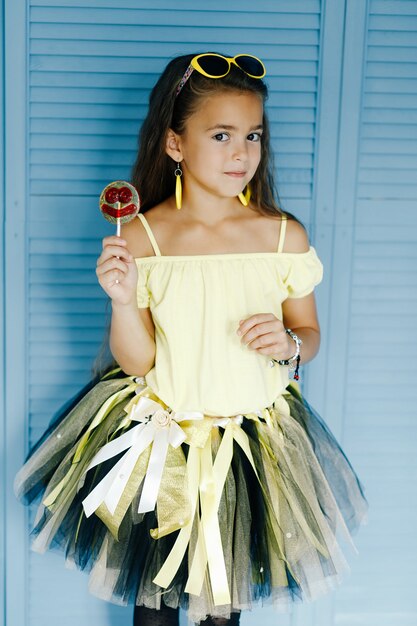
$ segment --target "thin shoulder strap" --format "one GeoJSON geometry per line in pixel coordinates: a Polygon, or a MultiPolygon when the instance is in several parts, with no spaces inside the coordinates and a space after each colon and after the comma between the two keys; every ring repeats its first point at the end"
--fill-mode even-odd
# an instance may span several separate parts
{"type": "Polygon", "coordinates": [[[282,214],[280,233],[277,252],[279,253],[282,252],[284,244],[286,230],[287,220],[287,216],[282,214]]]}
{"type": "Polygon", "coordinates": [[[152,231],[148,222],[145,217],[142,213],[138,213],[138,217],[141,221],[147,233],[151,243],[156,256],[162,256],[159,248],[152,231]]]}

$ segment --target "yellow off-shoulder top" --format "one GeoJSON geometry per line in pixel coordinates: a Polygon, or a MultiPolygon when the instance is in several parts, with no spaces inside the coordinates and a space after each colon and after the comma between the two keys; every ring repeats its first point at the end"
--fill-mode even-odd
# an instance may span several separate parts
{"type": "Polygon", "coordinates": [[[257,411],[271,405],[278,396],[282,394],[289,382],[289,370],[287,366],[270,366],[271,357],[247,348],[236,333],[239,321],[257,313],[271,313],[282,320],[282,302],[288,298],[300,298],[312,292],[323,276],[323,266],[313,246],[303,253],[282,252],[285,234],[286,218],[282,222],[277,252],[234,253],[182,256],[162,256],[148,222],[143,214],[139,214],[154,249],[156,256],[135,258],[138,271],[137,302],[139,308],[150,308],[155,327],[156,356],[154,366],[145,377],[146,382],[162,401],[175,411],[200,411],[209,416],[230,416],[257,411]]]}

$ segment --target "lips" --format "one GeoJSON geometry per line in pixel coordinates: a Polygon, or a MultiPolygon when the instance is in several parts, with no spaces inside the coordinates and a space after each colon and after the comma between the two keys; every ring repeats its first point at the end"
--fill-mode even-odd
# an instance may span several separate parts
{"type": "Polygon", "coordinates": [[[245,171],[241,171],[235,172],[236,171],[232,171],[230,172],[225,172],[226,175],[236,178],[243,178],[246,174],[246,172],[245,171]]]}

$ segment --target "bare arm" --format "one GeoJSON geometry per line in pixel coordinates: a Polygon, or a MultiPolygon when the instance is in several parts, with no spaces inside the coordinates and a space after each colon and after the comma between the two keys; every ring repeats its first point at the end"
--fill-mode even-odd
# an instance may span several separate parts
{"type": "Polygon", "coordinates": [[[153,337],[150,333],[140,311],[145,311],[149,309],[138,309],[135,302],[133,306],[127,305],[122,305],[112,302],[112,313],[110,335],[110,349],[115,359],[125,373],[129,375],[142,376],[146,375],[154,365],[155,359],[155,342],[153,337]]]}
{"type": "Polygon", "coordinates": [[[143,376],[149,372],[155,361],[155,355],[154,326],[149,308],[138,309],[136,300],[137,278],[137,269],[134,257],[147,256],[141,244],[144,240],[136,223],[122,226],[121,238],[114,236],[103,238],[103,250],[97,262],[97,274],[100,284],[112,300],[112,313],[110,333],[110,349],[115,359],[125,373],[129,375],[143,376]]]}
{"type": "MultiPolygon", "coordinates": [[[[290,358],[295,352],[295,343],[286,332],[284,328],[291,328],[303,342],[300,348],[300,357],[303,364],[313,359],[319,350],[320,342],[320,329],[318,320],[314,294],[313,292],[302,298],[287,298],[282,304],[283,320],[278,319],[273,313],[261,313],[253,315],[239,323],[237,334],[241,337],[241,341],[250,349],[254,349],[263,354],[271,356],[277,360],[290,358]]],[[[290,252],[301,253],[309,250],[309,243],[307,234],[302,225],[294,221],[288,221],[284,252],[290,252]]]]}
{"type": "MultiPolygon", "coordinates": [[[[319,351],[321,335],[317,316],[314,292],[302,298],[289,298],[282,304],[285,328],[290,328],[303,342],[300,348],[300,357],[302,365],[312,360],[319,351]]],[[[289,349],[286,356],[281,358],[288,358],[295,353],[295,342],[288,336],[289,349]]]]}
{"type": "MultiPolygon", "coordinates": [[[[282,303],[283,321],[285,328],[290,328],[303,342],[300,348],[301,363],[305,363],[312,360],[319,351],[321,337],[314,292],[300,298],[288,298],[282,303]]],[[[309,250],[309,243],[307,235],[301,225],[293,221],[289,221],[287,225],[287,233],[285,243],[284,250],[290,252],[304,252],[309,250]]],[[[286,356],[281,358],[289,358],[295,351],[295,345],[293,340],[288,335],[288,352],[286,356]]]]}

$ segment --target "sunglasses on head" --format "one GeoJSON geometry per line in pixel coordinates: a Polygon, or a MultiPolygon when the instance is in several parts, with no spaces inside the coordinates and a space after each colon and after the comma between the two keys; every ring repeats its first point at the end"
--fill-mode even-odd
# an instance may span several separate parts
{"type": "Polygon", "coordinates": [[[177,97],[194,70],[196,70],[201,74],[209,78],[221,78],[227,75],[230,71],[232,64],[235,65],[249,76],[253,78],[260,79],[264,77],[266,73],[265,67],[261,60],[254,56],[245,54],[240,54],[233,57],[226,57],[222,55],[214,53],[204,53],[193,57],[176,90],[177,97]]]}

